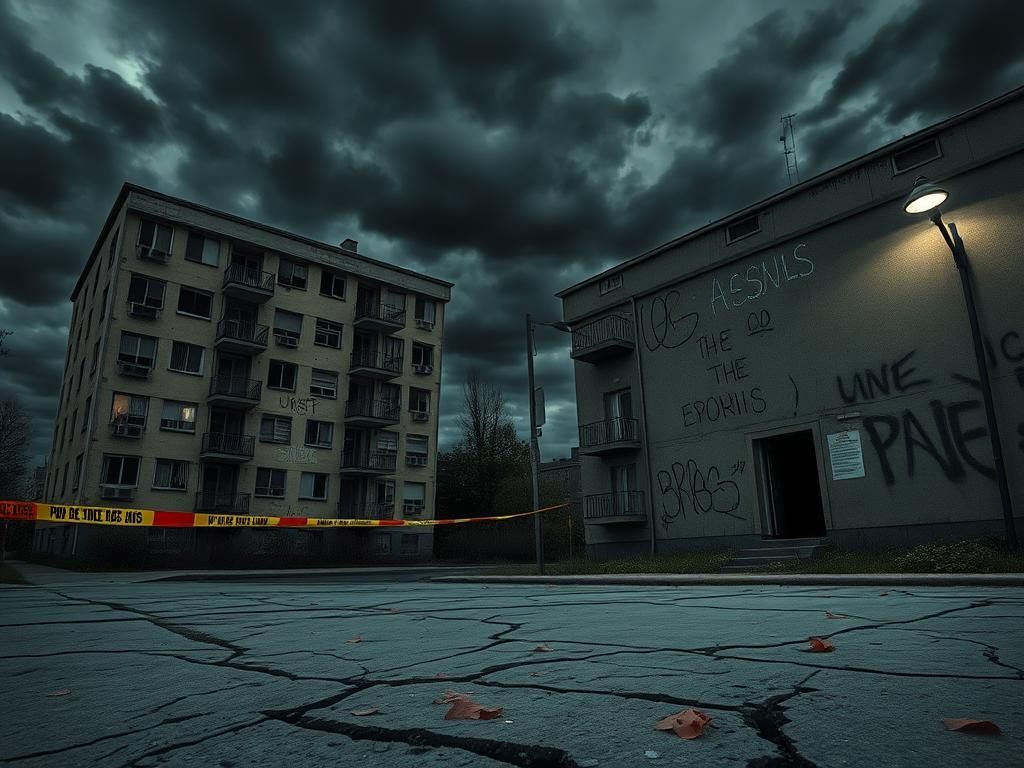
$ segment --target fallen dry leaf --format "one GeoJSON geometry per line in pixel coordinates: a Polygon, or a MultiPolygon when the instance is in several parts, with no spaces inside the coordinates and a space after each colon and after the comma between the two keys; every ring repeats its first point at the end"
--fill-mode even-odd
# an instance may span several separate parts
{"type": "Polygon", "coordinates": [[[849,618],[847,615],[839,613],[835,613],[828,611],[825,612],[826,619],[845,619],[849,618]]]}
{"type": "Polygon", "coordinates": [[[541,644],[532,649],[532,652],[549,652],[553,651],[553,649],[544,644],[541,644]]]}
{"type": "Polygon", "coordinates": [[[367,707],[359,709],[353,710],[352,709],[351,714],[355,716],[367,716],[377,714],[380,710],[376,707],[367,707]]]}
{"type": "Polygon", "coordinates": [[[434,704],[449,704],[459,699],[470,698],[468,695],[459,693],[447,688],[442,696],[433,701],[434,704]]]}
{"type": "Polygon", "coordinates": [[[967,718],[945,718],[943,722],[947,729],[953,731],[963,731],[984,734],[1001,734],[1001,729],[994,722],[986,720],[979,720],[967,718]]]}
{"type": "Polygon", "coordinates": [[[696,739],[702,735],[704,728],[711,724],[711,718],[701,711],[692,709],[686,709],[662,719],[655,726],[655,730],[672,731],[680,738],[688,740],[696,739]]]}
{"type": "Polygon", "coordinates": [[[389,613],[398,613],[401,611],[397,608],[389,608],[389,613]]]}
{"type": "Polygon", "coordinates": [[[879,596],[884,596],[888,595],[888,593],[887,591],[883,591],[879,593],[879,596]]]}
{"type": "Polygon", "coordinates": [[[810,652],[831,652],[835,650],[834,645],[828,640],[817,637],[808,638],[810,648],[806,649],[810,652]]]}
{"type": "Polygon", "coordinates": [[[439,672],[434,675],[435,680],[436,679],[448,679],[449,676],[445,673],[441,672],[439,672]]]}
{"type": "Polygon", "coordinates": [[[49,697],[56,697],[63,696],[67,695],[71,693],[71,689],[61,689],[45,694],[49,697]]]}
{"type": "Polygon", "coordinates": [[[469,697],[461,696],[452,702],[452,707],[444,716],[444,720],[486,720],[495,719],[501,716],[503,709],[484,707],[469,697]]]}
{"type": "Polygon", "coordinates": [[[361,636],[356,636],[351,639],[347,641],[345,641],[349,644],[361,643],[363,640],[361,636]]]}
{"type": "Polygon", "coordinates": [[[529,673],[529,676],[534,677],[539,677],[544,676],[545,673],[537,671],[529,673]]]}

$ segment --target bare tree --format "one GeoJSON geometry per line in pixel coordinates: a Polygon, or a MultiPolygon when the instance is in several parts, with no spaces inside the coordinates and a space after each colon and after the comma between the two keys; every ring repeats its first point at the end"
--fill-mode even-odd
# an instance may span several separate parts
{"type": "MultiPolygon", "coordinates": [[[[16,399],[8,398],[0,402],[0,499],[11,499],[20,498],[26,490],[25,475],[28,458],[28,442],[30,434],[30,421],[27,414],[16,399]]],[[[8,520],[2,520],[0,524],[0,565],[3,564],[7,541],[8,520]]]]}
{"type": "Polygon", "coordinates": [[[13,331],[6,329],[0,329],[0,357],[9,356],[9,350],[4,349],[4,343],[5,339],[13,334],[13,331]]]}

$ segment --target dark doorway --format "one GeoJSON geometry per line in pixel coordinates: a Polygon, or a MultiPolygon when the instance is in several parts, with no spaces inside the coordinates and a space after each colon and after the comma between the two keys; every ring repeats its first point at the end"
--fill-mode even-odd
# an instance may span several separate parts
{"type": "Polygon", "coordinates": [[[761,464],[766,531],[769,536],[781,538],[818,537],[826,533],[813,435],[810,429],[758,440],[761,464]]]}

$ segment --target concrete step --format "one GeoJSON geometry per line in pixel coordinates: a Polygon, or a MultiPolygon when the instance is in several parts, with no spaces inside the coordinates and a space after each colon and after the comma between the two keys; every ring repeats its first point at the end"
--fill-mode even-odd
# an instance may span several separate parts
{"type": "Polygon", "coordinates": [[[764,564],[774,562],[796,560],[804,559],[793,555],[777,555],[755,556],[746,556],[741,554],[733,559],[730,565],[749,565],[764,564]]]}
{"type": "Polygon", "coordinates": [[[770,547],[752,548],[741,550],[737,553],[737,556],[770,556],[774,555],[783,556],[791,556],[805,558],[813,557],[822,547],[821,545],[807,545],[809,546],[770,547]]]}

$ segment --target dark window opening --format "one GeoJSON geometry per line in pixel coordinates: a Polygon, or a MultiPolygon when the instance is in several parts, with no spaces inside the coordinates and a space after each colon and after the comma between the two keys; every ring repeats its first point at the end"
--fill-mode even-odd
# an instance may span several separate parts
{"type": "Polygon", "coordinates": [[[818,537],[825,535],[826,530],[813,434],[809,429],[757,440],[761,465],[764,519],[764,529],[767,535],[776,538],[818,537]]]}

